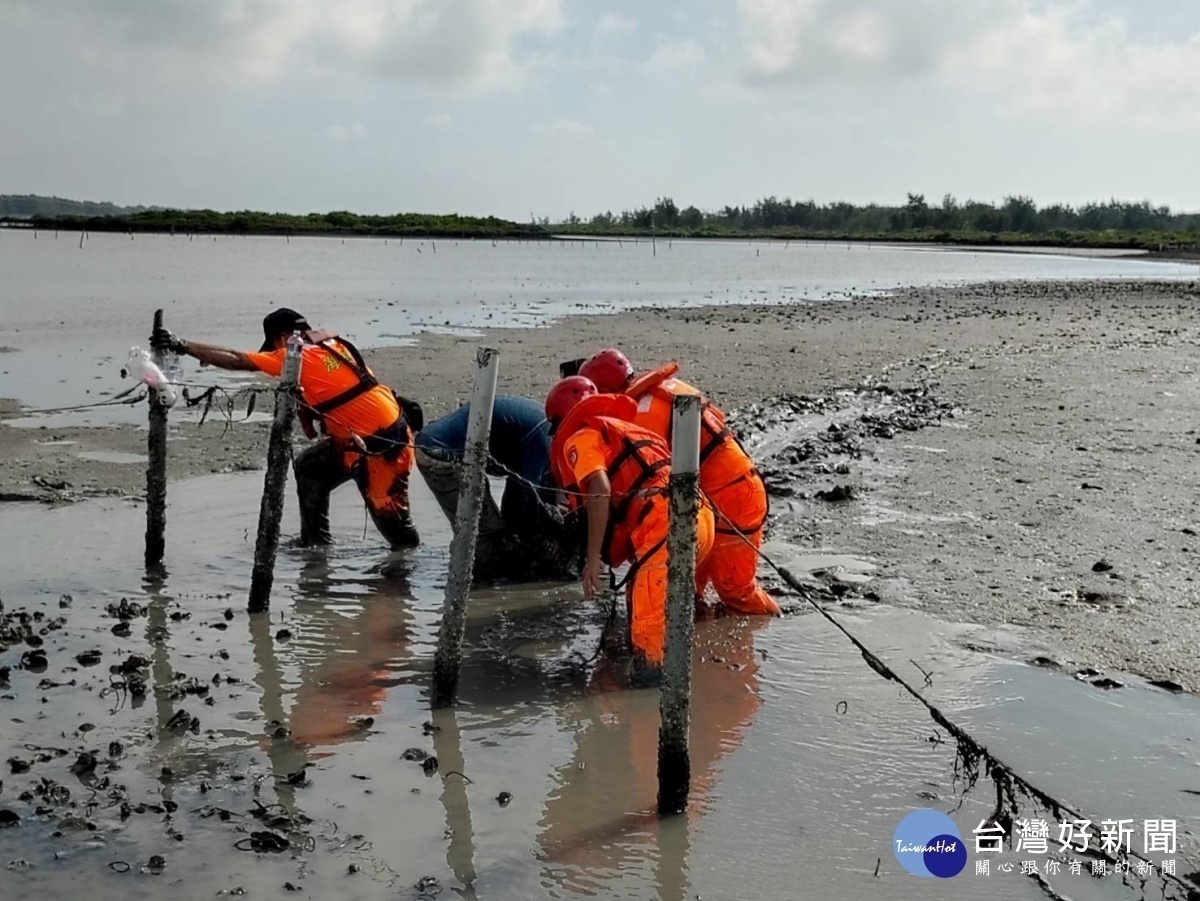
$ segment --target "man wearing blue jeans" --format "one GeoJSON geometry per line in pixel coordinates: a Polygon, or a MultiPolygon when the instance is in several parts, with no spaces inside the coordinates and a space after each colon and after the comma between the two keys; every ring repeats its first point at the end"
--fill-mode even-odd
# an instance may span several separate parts
{"type": "MultiPolygon", "coordinates": [[[[550,474],[550,436],[542,404],[526,397],[499,395],[495,398],[489,441],[489,475],[507,477],[499,507],[489,491],[485,492],[475,556],[476,579],[514,581],[577,578],[577,527],[573,520],[564,521],[554,504],[556,494],[550,474]]],[[[415,437],[416,465],[453,527],[455,521],[461,472],[470,408],[469,404],[425,426],[415,437]]]]}

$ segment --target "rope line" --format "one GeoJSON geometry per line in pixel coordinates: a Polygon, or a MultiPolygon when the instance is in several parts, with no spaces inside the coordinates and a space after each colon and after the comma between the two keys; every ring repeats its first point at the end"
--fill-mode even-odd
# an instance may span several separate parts
{"type": "MultiPolygon", "coordinates": [[[[993,821],[1003,826],[1006,834],[1010,833],[1014,819],[1019,813],[1016,790],[1038,802],[1057,819],[1066,813],[1076,820],[1086,820],[1081,811],[1049,794],[1018,774],[1015,770],[972,737],[967,731],[952,720],[886,663],[846,626],[813,597],[813,588],[805,584],[787,569],[773,560],[730,520],[709,498],[716,515],[805,601],[848,640],[859,652],[868,666],[885,680],[895,682],[928,711],[933,721],[948,731],[956,743],[955,779],[962,777],[966,788],[958,806],[982,776],[991,779],[996,787],[996,807],[992,815],[993,821]]],[[[1100,849],[1078,852],[1087,856],[1101,858],[1115,864],[1132,858],[1150,863],[1149,859],[1131,849],[1123,856],[1114,856],[1100,849]]],[[[1159,873],[1161,878],[1188,892],[1190,888],[1184,880],[1173,875],[1159,873]]],[[[1142,879],[1143,893],[1146,881],[1142,879]]]]}
{"type": "MultiPolygon", "coordinates": [[[[701,490],[717,515],[738,538],[754,550],[756,555],[823,618],[848,640],[877,675],[898,685],[927,711],[932,720],[947,731],[956,741],[955,780],[962,778],[965,787],[959,806],[981,777],[991,779],[996,788],[996,806],[991,816],[1008,834],[1019,811],[1018,792],[1040,804],[1057,819],[1066,814],[1077,820],[1087,819],[1080,810],[1056,798],[1023,777],[951,719],[884,661],[813,596],[813,587],[805,584],[785,567],[777,563],[758,546],[701,490]]],[[[183,390],[184,403],[189,407],[206,404],[198,426],[202,426],[218,393],[225,398],[226,432],[233,422],[233,410],[239,398],[250,397],[245,420],[253,413],[255,400],[260,393],[284,394],[294,399],[297,405],[316,415],[318,411],[301,399],[293,386],[249,386],[233,390],[217,384],[171,383],[183,390]],[[194,398],[188,396],[187,388],[203,388],[203,393],[194,398]]],[[[134,405],[146,399],[147,391],[133,396],[140,383],[107,400],[80,405],[23,411],[29,414],[46,414],[120,405],[134,405]]],[[[564,495],[585,498],[587,494],[536,483],[505,466],[489,452],[486,459],[493,468],[538,492],[552,490],[564,495]]],[[[1078,853],[1117,864],[1133,859],[1150,863],[1148,858],[1132,850],[1115,856],[1099,847],[1078,853]]],[[[1160,878],[1187,893],[1191,888],[1181,877],[1159,872],[1160,878]]],[[[392,446],[410,446],[410,442],[378,436],[366,436],[392,446]]],[[[356,434],[349,424],[326,412],[322,418],[338,423],[352,435],[356,434]]],[[[365,456],[384,455],[389,450],[372,452],[356,443],[358,452],[365,456]]],[[[459,449],[437,441],[438,448],[460,454],[459,449]]],[[[464,470],[466,465],[459,460],[441,460],[446,463],[464,470]]],[[[1130,871],[1126,868],[1124,882],[1128,885],[1130,871]]],[[[1141,889],[1145,890],[1146,878],[1141,878],[1141,889]]],[[[532,431],[521,440],[527,440],[532,431]]]]}

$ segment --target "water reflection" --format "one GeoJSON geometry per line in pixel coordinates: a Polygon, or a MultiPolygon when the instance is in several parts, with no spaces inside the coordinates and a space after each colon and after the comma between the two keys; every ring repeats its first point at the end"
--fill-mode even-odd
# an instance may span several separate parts
{"type": "Polygon", "coordinates": [[[366,720],[380,715],[389,687],[396,684],[395,670],[412,657],[414,636],[413,595],[410,580],[411,565],[402,554],[393,554],[377,567],[377,577],[344,585],[345,574],[321,552],[314,552],[301,568],[292,623],[295,660],[299,667],[294,680],[296,686],[289,721],[292,739],[297,745],[318,749],[361,738],[370,731],[366,720]]]}
{"type": "Polygon", "coordinates": [[[739,747],[761,704],[753,637],[769,620],[726,618],[697,623],[697,645],[693,668],[693,694],[691,731],[692,788],[687,816],[661,819],[656,815],[659,693],[656,689],[630,689],[618,675],[619,661],[608,655],[599,661],[587,694],[560,707],[561,726],[575,735],[576,750],[570,762],[559,768],[539,826],[538,844],[544,867],[543,883],[576,892],[605,892],[606,882],[648,869],[661,899],[683,899],[687,893],[687,864],[691,823],[701,817],[715,792],[722,759],[739,747]]]}

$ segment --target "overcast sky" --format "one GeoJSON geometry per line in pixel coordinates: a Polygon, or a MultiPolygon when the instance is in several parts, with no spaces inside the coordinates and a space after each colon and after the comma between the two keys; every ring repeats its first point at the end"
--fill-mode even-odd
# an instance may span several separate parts
{"type": "Polygon", "coordinates": [[[0,0],[0,193],[37,193],[122,203],[225,209],[486,212],[519,219],[632,208],[666,196],[709,209],[765,196],[902,203],[907,192],[996,200],[1020,192],[1042,203],[1118,197],[1200,211],[1200,0],[450,0],[0,0]]]}

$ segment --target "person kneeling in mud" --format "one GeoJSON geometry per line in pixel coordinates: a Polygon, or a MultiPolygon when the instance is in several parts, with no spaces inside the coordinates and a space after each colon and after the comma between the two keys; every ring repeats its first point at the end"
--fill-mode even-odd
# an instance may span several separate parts
{"type": "MultiPolygon", "coordinates": [[[[556,493],[550,475],[550,432],[540,404],[530,398],[500,395],[495,398],[489,440],[488,474],[507,477],[499,507],[486,485],[475,552],[475,578],[519,582],[543,579],[572,579],[578,577],[576,529],[553,504],[556,493]]],[[[470,410],[469,404],[425,426],[415,439],[417,466],[453,528],[455,521],[470,410]]]]}
{"type": "Polygon", "coordinates": [[[763,480],[755,465],[725,421],[724,413],[692,386],[675,377],[680,366],[673,362],[636,377],[630,360],[618,349],[605,348],[581,363],[577,373],[591,380],[601,392],[628,396],[637,403],[633,422],[670,442],[674,398],[682,394],[702,396],[700,471],[700,488],[715,510],[715,534],[713,547],[706,566],[699,569],[698,583],[702,586],[710,579],[725,610],[736,615],[780,615],[780,607],[757,582],[758,549],[761,545],[768,511],[768,500],[763,480]]]}
{"type": "MultiPolygon", "coordinates": [[[[587,545],[582,581],[585,598],[599,594],[602,564],[612,567],[631,564],[625,581],[634,659],[634,682],[658,675],[664,658],[667,581],[668,489],[671,453],[665,439],[633,423],[638,405],[626,395],[602,395],[588,378],[573,375],[558,382],[547,395],[545,410],[552,432],[551,464],[554,475],[574,506],[587,508],[587,545]]],[[[713,512],[706,501],[701,500],[697,518],[697,574],[700,578],[713,542],[713,512]]]]}
{"type": "Polygon", "coordinates": [[[289,336],[298,332],[304,341],[299,379],[299,418],[307,438],[316,439],[318,426],[327,437],[298,455],[294,462],[301,518],[301,544],[317,545],[330,543],[329,502],[332,490],[353,478],[379,531],[394,549],[416,546],[420,539],[410,515],[408,488],[413,462],[412,433],[421,423],[409,423],[404,407],[412,418],[419,418],[419,407],[380,383],[349,340],[311,329],[305,317],[291,309],[280,308],[263,319],[264,342],[258,352],[243,352],[179,338],[164,329],[153,335],[152,346],[193,357],[205,364],[228,370],[257,371],[277,377],[281,374],[289,336]]]}

